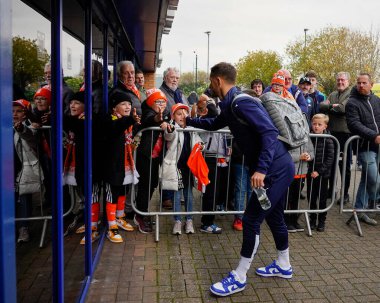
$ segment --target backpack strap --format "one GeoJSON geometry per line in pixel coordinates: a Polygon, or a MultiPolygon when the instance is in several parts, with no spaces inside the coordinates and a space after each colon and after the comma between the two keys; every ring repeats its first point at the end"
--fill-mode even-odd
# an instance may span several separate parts
{"type": "Polygon", "coordinates": [[[240,117],[235,113],[234,109],[237,105],[236,102],[237,102],[243,98],[247,99],[247,97],[250,101],[254,102],[254,98],[251,96],[245,93],[236,93],[231,103],[231,111],[234,117],[243,125],[248,126],[248,124],[244,119],[240,117]]]}

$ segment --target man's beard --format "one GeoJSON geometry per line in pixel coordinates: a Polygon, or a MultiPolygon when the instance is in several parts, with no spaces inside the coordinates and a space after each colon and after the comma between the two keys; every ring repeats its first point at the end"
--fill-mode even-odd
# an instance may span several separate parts
{"type": "Polygon", "coordinates": [[[174,91],[176,91],[178,87],[178,85],[175,85],[166,83],[169,88],[174,91]]]}

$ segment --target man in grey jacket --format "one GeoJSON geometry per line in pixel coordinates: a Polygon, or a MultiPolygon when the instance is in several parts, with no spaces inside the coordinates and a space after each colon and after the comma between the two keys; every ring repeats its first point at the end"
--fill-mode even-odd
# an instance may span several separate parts
{"type": "MultiPolygon", "coordinates": [[[[336,90],[331,93],[326,100],[320,103],[320,111],[328,115],[330,120],[329,127],[331,134],[337,138],[339,142],[341,151],[343,151],[344,145],[351,135],[346,123],[346,105],[351,91],[350,82],[350,76],[348,72],[339,72],[336,76],[336,90]]],[[[348,192],[350,185],[351,172],[350,171],[352,156],[352,148],[350,144],[348,151],[348,155],[346,163],[345,184],[344,193],[344,197],[340,197],[346,204],[349,200],[349,196],[348,192]]],[[[330,179],[328,196],[332,196],[332,191],[334,179],[334,175],[332,172],[330,179]]],[[[341,159],[338,164],[342,178],[342,170],[343,164],[341,159]]],[[[333,166],[335,168],[335,162],[333,166]]]]}

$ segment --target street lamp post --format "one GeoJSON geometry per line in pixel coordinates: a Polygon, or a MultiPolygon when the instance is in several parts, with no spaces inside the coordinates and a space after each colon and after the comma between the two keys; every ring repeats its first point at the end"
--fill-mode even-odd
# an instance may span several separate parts
{"type": "Polygon", "coordinates": [[[195,55],[195,92],[197,89],[198,76],[197,73],[197,55],[196,51],[194,51],[195,55]]]}
{"type": "Polygon", "coordinates": [[[306,73],[306,51],[307,35],[307,31],[310,29],[305,28],[304,31],[304,46],[303,57],[304,61],[303,59],[304,63],[303,61],[304,65],[304,73],[306,73]]]}
{"type": "Polygon", "coordinates": [[[181,77],[181,67],[182,55],[182,51],[178,51],[180,59],[179,72],[181,77]]]}
{"type": "Polygon", "coordinates": [[[209,40],[211,32],[212,31],[206,31],[205,34],[207,34],[208,43],[207,48],[207,67],[206,74],[208,80],[209,70],[209,40]]]}

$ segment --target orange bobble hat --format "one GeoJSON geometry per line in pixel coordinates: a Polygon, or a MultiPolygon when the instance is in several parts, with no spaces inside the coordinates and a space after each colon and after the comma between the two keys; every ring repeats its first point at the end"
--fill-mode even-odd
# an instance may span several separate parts
{"type": "Polygon", "coordinates": [[[155,101],[159,100],[163,100],[166,102],[167,102],[167,98],[166,96],[161,90],[156,88],[153,88],[146,91],[146,95],[147,97],[145,101],[148,106],[151,107],[152,107],[155,101]]]}
{"type": "Polygon", "coordinates": [[[47,87],[43,87],[39,89],[38,89],[35,94],[33,98],[34,99],[39,96],[46,98],[47,101],[50,106],[51,102],[51,93],[50,89],[46,88],[47,87]]]}
{"type": "Polygon", "coordinates": [[[273,86],[273,84],[277,84],[283,86],[285,85],[285,75],[280,71],[276,73],[273,76],[271,83],[273,86]]]}
{"type": "Polygon", "coordinates": [[[177,103],[173,105],[171,109],[171,118],[173,119],[174,114],[177,110],[181,109],[185,109],[188,113],[189,115],[190,110],[189,106],[186,105],[182,103],[177,103]]]}
{"type": "Polygon", "coordinates": [[[30,102],[24,99],[19,99],[12,102],[13,107],[14,106],[20,106],[24,109],[26,110],[30,110],[31,109],[31,105],[30,102]]]}

